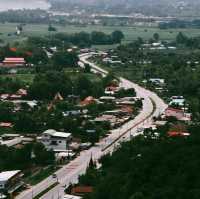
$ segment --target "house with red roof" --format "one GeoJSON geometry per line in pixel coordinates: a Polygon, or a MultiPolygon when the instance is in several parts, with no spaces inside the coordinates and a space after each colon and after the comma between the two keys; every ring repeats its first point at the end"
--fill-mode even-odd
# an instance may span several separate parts
{"type": "Polygon", "coordinates": [[[84,196],[86,194],[94,192],[93,191],[93,187],[89,186],[78,186],[73,188],[72,189],[71,194],[77,195],[80,196],[84,196]]]}
{"type": "Polygon", "coordinates": [[[87,106],[95,103],[96,102],[94,98],[95,97],[89,96],[87,97],[82,101],[80,103],[81,106],[87,106]]]}
{"type": "Polygon", "coordinates": [[[8,67],[25,66],[26,62],[24,58],[5,58],[3,61],[3,66],[8,67]]]}
{"type": "Polygon", "coordinates": [[[186,132],[174,131],[170,131],[166,134],[168,134],[168,137],[185,137],[190,136],[190,133],[186,132]]]}

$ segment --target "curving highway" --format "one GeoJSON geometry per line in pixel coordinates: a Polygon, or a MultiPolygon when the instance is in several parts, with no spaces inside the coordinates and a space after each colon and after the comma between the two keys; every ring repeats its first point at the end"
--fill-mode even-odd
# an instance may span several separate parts
{"type": "MultiPolygon", "coordinates": [[[[143,103],[143,109],[135,119],[125,124],[121,127],[119,129],[113,130],[109,136],[101,140],[93,147],[86,151],[81,152],[79,156],[68,164],[56,172],[57,176],[57,179],[52,178],[51,176],[47,178],[38,184],[27,190],[19,194],[15,199],[31,199],[46,189],[53,184],[58,180],[59,184],[43,196],[42,199],[57,199],[61,198],[64,194],[64,187],[69,185],[70,183],[74,183],[78,181],[78,176],[85,173],[86,170],[91,157],[95,160],[100,159],[104,154],[111,153],[119,146],[122,141],[126,141],[130,139],[138,134],[137,129],[146,125],[152,124],[152,117],[157,116],[165,110],[167,106],[162,99],[158,97],[155,93],[151,92],[132,82],[123,78],[120,78],[121,86],[125,88],[134,88],[136,91],[138,97],[144,98],[143,103]]],[[[89,62],[88,58],[92,56],[92,53],[88,53],[86,54],[82,54],[79,56],[80,60],[79,67],[84,67],[85,62],[91,66],[93,72],[97,72],[105,76],[108,72],[102,69],[93,63],[89,62]]]]}

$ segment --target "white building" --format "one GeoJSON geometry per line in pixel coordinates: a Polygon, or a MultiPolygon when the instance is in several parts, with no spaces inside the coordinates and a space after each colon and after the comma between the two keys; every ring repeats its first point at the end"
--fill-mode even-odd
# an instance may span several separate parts
{"type": "Polygon", "coordinates": [[[165,79],[156,78],[153,78],[149,79],[149,81],[155,84],[164,84],[165,83],[165,79]]]}
{"type": "Polygon", "coordinates": [[[48,129],[50,130],[47,130],[43,133],[40,141],[43,143],[48,150],[52,150],[56,152],[67,151],[69,142],[71,139],[71,135],[70,133],[60,132],[56,131],[52,129],[48,129]]]}
{"type": "Polygon", "coordinates": [[[20,170],[17,170],[13,171],[5,171],[0,173],[0,191],[9,192],[7,193],[12,193],[19,188],[24,184],[22,180],[21,179],[21,178],[23,175],[20,170]]]}
{"type": "Polygon", "coordinates": [[[82,197],[73,195],[65,194],[67,195],[64,195],[63,199],[82,199],[82,197]]]}
{"type": "Polygon", "coordinates": [[[171,99],[170,103],[168,104],[170,105],[174,105],[172,104],[177,105],[183,107],[185,104],[185,100],[183,96],[172,96],[171,99]]]}

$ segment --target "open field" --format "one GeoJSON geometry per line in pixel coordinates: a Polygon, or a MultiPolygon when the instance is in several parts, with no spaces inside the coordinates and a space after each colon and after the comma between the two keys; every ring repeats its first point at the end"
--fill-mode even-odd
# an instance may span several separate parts
{"type": "MultiPolygon", "coordinates": [[[[173,29],[161,30],[156,27],[133,27],[111,26],[99,26],[95,25],[81,26],[76,26],[70,25],[62,26],[56,25],[57,32],[72,33],[78,32],[85,31],[85,32],[100,31],[104,32],[108,34],[114,31],[115,30],[120,30],[124,32],[125,37],[124,42],[129,42],[135,40],[139,37],[143,37],[141,38],[146,39],[152,38],[152,37],[155,32],[159,33],[161,39],[164,40],[171,40],[175,38],[178,33],[180,31],[191,37],[198,36],[200,36],[200,30],[198,29],[173,29]]],[[[22,41],[28,37],[29,36],[41,36],[48,35],[48,25],[42,24],[28,24],[24,26],[24,30],[22,35],[21,36],[17,36],[13,35],[9,36],[7,35],[16,31],[16,25],[18,24],[12,23],[6,23],[4,24],[0,24],[1,25],[0,34],[0,39],[11,42],[18,41],[22,41]]],[[[107,47],[109,46],[104,46],[107,47]]]]}

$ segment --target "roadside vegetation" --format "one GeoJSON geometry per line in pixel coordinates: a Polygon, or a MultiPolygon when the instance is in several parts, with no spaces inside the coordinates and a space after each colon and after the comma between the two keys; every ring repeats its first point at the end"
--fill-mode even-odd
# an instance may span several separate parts
{"type": "Polygon", "coordinates": [[[118,151],[111,155],[113,156],[107,155],[101,159],[102,167],[97,171],[94,166],[89,168],[85,176],[80,177],[80,185],[89,186],[94,186],[94,191],[95,192],[84,198],[91,199],[110,199],[114,198],[143,199],[147,198],[151,199],[160,198],[164,199],[171,198],[190,198],[195,199],[199,198],[199,191],[197,187],[199,186],[198,174],[199,166],[198,168],[199,160],[199,126],[188,126],[191,134],[190,138],[171,138],[167,137],[167,133],[171,124],[169,122],[167,125],[155,131],[147,129],[143,136],[139,136],[135,138],[130,142],[123,144],[118,151]],[[155,132],[159,134],[159,138],[155,139],[152,138],[155,132]]]}

